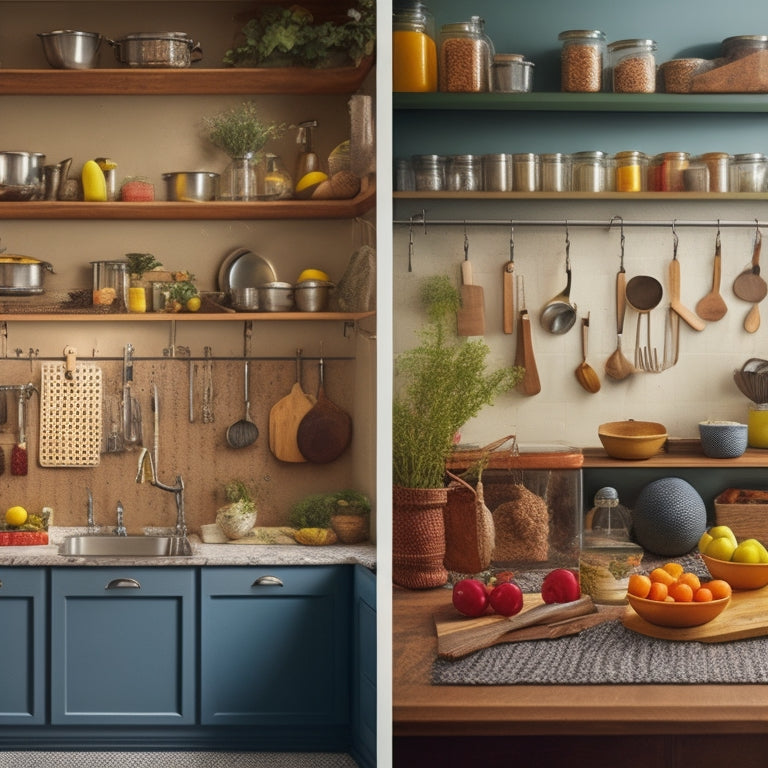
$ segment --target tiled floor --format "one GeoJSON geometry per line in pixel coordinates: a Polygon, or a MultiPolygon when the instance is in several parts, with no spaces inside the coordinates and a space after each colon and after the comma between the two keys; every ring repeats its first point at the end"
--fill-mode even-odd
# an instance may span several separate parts
{"type": "Polygon", "coordinates": [[[332,753],[266,753],[244,752],[57,752],[9,751],[0,753],[0,768],[357,768],[357,764],[348,754],[332,753]]]}

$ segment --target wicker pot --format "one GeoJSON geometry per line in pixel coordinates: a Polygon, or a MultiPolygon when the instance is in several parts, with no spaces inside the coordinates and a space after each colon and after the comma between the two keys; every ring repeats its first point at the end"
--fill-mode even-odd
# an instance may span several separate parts
{"type": "Polygon", "coordinates": [[[443,586],[447,581],[448,575],[444,566],[445,546],[444,508],[447,502],[447,488],[423,489],[393,486],[392,553],[392,577],[395,584],[412,589],[422,589],[443,586]]]}
{"type": "Polygon", "coordinates": [[[226,506],[218,510],[216,520],[219,527],[228,539],[233,540],[241,538],[247,535],[253,528],[257,519],[257,515],[256,510],[249,514],[246,514],[226,506]]]}
{"type": "Polygon", "coordinates": [[[348,515],[333,515],[330,519],[330,523],[340,542],[346,544],[356,544],[369,540],[369,515],[362,515],[350,514],[348,515]]]}

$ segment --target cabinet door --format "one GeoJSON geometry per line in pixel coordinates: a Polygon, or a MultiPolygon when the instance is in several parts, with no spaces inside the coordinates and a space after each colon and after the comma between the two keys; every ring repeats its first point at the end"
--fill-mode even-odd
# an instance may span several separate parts
{"type": "Polygon", "coordinates": [[[2,681],[0,685],[0,725],[38,725],[45,723],[45,676],[47,667],[45,655],[47,627],[45,605],[46,569],[0,567],[0,648],[3,654],[2,681]]]}
{"type": "Polygon", "coordinates": [[[302,726],[349,725],[349,677],[350,673],[349,610],[351,595],[351,570],[344,566],[317,567],[233,568],[203,568],[201,583],[201,724],[252,725],[291,725],[300,730],[302,726]]]}
{"type": "Polygon", "coordinates": [[[51,719],[54,724],[149,724],[182,725],[195,723],[195,570],[186,568],[91,567],[80,569],[53,568],[51,584],[51,719]]]}
{"type": "Polygon", "coordinates": [[[353,723],[353,742],[355,746],[355,756],[362,765],[376,765],[377,703],[377,632],[376,607],[376,578],[373,572],[362,566],[354,566],[354,589],[353,604],[354,608],[353,631],[355,646],[355,660],[353,676],[353,696],[352,701],[353,723]]]}

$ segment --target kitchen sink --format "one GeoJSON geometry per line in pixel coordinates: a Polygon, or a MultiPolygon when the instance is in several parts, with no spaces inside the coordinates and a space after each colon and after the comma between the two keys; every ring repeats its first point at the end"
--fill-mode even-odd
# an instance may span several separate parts
{"type": "Polygon", "coordinates": [[[192,555],[190,543],[187,538],[182,536],[157,536],[135,535],[122,536],[80,535],[72,535],[64,538],[60,546],[59,554],[67,556],[98,557],[164,557],[187,556],[192,555]]]}

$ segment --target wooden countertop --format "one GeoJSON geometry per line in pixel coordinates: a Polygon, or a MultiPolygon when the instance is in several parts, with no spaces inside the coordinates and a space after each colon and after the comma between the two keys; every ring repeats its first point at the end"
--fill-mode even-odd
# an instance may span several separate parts
{"type": "Polygon", "coordinates": [[[393,593],[392,617],[393,635],[393,737],[549,735],[728,734],[764,734],[768,728],[768,685],[691,685],[493,686],[431,686],[430,669],[436,654],[436,635],[432,616],[434,611],[451,601],[448,589],[413,591],[395,587],[393,593]]]}

